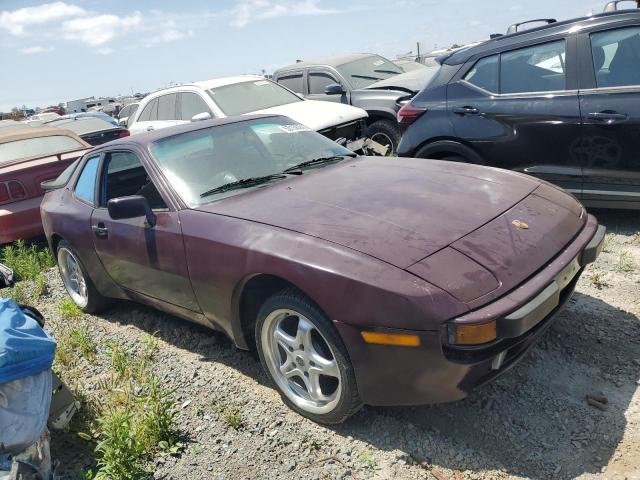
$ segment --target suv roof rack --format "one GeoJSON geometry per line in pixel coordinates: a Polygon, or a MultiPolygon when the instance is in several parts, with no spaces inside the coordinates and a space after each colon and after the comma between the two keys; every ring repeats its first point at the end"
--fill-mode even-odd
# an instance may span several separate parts
{"type": "Polygon", "coordinates": [[[636,8],[640,8],[640,0],[612,0],[614,1],[610,1],[605,5],[604,10],[605,13],[619,11],[618,5],[621,3],[625,3],[632,2],[636,4],[636,8]]]}
{"type": "Polygon", "coordinates": [[[535,19],[522,22],[513,24],[508,27],[507,31],[507,35],[513,34],[519,32],[521,26],[533,23],[538,23],[542,22],[548,24],[556,23],[558,20],[551,18],[547,18],[545,19],[535,19]]]}

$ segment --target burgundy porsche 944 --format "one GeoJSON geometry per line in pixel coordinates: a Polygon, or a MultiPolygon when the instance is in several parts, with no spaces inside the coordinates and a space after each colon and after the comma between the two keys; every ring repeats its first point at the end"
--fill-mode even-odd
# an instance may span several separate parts
{"type": "Polygon", "coordinates": [[[363,404],[380,405],[424,404],[462,399],[474,388],[501,374],[518,362],[547,329],[568,300],[585,265],[594,261],[602,246],[605,231],[575,198],[554,186],[519,173],[467,164],[404,158],[359,157],[330,140],[283,116],[247,116],[194,123],[122,139],[91,150],[47,187],[41,210],[44,228],[70,297],[86,312],[96,312],[115,298],[135,300],[228,334],[240,349],[256,348],[267,373],[289,407],[314,420],[327,423],[342,422],[363,404]]]}

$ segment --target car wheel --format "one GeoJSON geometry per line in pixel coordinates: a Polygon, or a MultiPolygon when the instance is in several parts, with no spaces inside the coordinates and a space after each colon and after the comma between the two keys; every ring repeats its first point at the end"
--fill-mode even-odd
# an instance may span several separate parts
{"type": "Polygon", "coordinates": [[[59,270],[65,287],[69,295],[75,304],[85,313],[95,313],[104,308],[110,303],[110,300],[103,296],[98,292],[76,253],[68,242],[63,240],[58,244],[57,253],[57,261],[59,270]]]}
{"type": "Polygon", "coordinates": [[[341,423],[358,410],[362,405],[356,386],[355,375],[345,347],[336,330],[323,312],[305,295],[294,289],[287,289],[269,298],[260,309],[256,326],[256,343],[261,363],[288,406],[302,415],[320,423],[330,424],[341,423]]]}
{"type": "Polygon", "coordinates": [[[448,155],[443,157],[442,156],[442,160],[461,163],[473,163],[471,162],[470,162],[464,157],[460,155],[448,155]]]}
{"type": "Polygon", "coordinates": [[[381,145],[389,147],[389,152],[396,152],[400,139],[400,132],[397,123],[389,120],[378,120],[369,125],[367,132],[367,136],[381,145]]]}

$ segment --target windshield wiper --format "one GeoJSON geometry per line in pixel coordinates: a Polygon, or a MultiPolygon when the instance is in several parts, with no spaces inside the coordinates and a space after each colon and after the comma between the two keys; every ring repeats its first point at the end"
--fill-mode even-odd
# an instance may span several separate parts
{"type": "Polygon", "coordinates": [[[352,74],[351,77],[356,78],[368,79],[375,80],[381,80],[383,79],[378,77],[367,75],[352,74]]]}
{"type": "Polygon", "coordinates": [[[343,160],[346,156],[353,157],[357,156],[354,152],[353,154],[337,155],[333,156],[323,157],[313,159],[297,164],[287,168],[282,172],[283,174],[290,173],[305,167],[316,165],[324,163],[328,163],[343,160]]]}
{"type": "Polygon", "coordinates": [[[286,178],[286,175],[282,174],[273,174],[265,176],[254,177],[243,179],[222,185],[201,193],[199,197],[203,198],[216,193],[221,193],[237,189],[246,188],[264,183],[274,179],[282,178],[286,178]]]}
{"type": "Polygon", "coordinates": [[[377,73],[399,74],[401,73],[401,72],[389,70],[379,69],[377,69],[373,71],[377,73]]]}

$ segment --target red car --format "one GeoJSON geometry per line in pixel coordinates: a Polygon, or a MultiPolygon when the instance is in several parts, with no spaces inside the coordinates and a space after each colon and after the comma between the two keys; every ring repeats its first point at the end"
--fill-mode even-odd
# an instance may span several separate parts
{"type": "Polygon", "coordinates": [[[31,128],[26,126],[22,129],[8,129],[0,135],[0,245],[20,239],[35,237],[44,234],[39,209],[44,192],[41,187],[41,182],[54,179],[70,164],[85,153],[91,146],[71,131],[54,128],[31,128]]]}
{"type": "Polygon", "coordinates": [[[544,333],[567,302],[585,265],[595,260],[602,246],[604,230],[575,198],[556,187],[522,174],[481,166],[408,158],[360,157],[323,136],[283,116],[246,116],[191,123],[117,140],[88,152],[72,173],[50,184],[41,208],[46,235],[71,298],[83,311],[96,312],[111,298],[133,299],[228,334],[239,348],[256,348],[264,367],[288,405],[305,416],[326,423],[341,422],[365,403],[376,405],[420,404],[456,400],[515,365],[544,333]]]}

